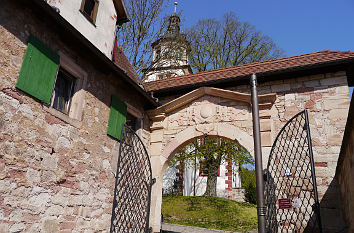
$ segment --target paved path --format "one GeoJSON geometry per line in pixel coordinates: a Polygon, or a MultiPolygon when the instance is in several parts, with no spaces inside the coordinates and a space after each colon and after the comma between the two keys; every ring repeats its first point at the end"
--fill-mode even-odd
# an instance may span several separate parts
{"type": "Polygon", "coordinates": [[[184,226],[166,223],[162,223],[162,227],[163,233],[234,233],[236,232],[225,231],[208,229],[196,227],[184,226]]]}

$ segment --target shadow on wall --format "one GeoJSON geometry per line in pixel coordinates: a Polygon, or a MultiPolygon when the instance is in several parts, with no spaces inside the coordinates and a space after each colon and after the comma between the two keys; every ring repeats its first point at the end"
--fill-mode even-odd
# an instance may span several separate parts
{"type": "Polygon", "coordinates": [[[337,178],[333,178],[332,182],[330,183],[326,192],[322,198],[320,202],[320,210],[323,233],[342,233],[347,232],[347,227],[345,223],[341,206],[340,191],[338,183],[337,178]]]}

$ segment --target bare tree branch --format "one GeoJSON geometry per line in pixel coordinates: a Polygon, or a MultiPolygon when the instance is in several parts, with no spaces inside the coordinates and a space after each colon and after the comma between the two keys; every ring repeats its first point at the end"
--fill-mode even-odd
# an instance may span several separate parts
{"type": "Polygon", "coordinates": [[[198,72],[232,66],[245,64],[277,58],[284,56],[284,52],[279,48],[276,45],[271,39],[255,29],[255,27],[245,22],[240,22],[233,12],[224,14],[222,21],[211,19],[202,20],[198,21],[196,25],[187,30],[187,38],[191,45],[190,64],[193,69],[198,72]]]}

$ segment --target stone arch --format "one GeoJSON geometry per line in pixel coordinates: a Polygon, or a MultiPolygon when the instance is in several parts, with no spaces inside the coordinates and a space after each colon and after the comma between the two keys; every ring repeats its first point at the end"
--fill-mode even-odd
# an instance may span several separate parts
{"type": "MultiPolygon", "coordinates": [[[[221,137],[235,140],[242,146],[252,155],[254,154],[252,131],[252,119],[250,109],[251,97],[249,94],[209,87],[201,87],[147,112],[151,122],[150,131],[151,129],[149,148],[149,153],[152,166],[153,177],[156,178],[156,183],[152,186],[150,223],[154,232],[158,232],[161,225],[161,215],[162,193],[163,178],[169,162],[178,149],[180,147],[189,143],[194,139],[204,135],[221,137]]],[[[264,137],[270,139],[271,132],[270,121],[270,111],[276,98],[276,94],[259,95],[259,100],[262,120],[268,123],[268,127],[265,127],[261,130],[264,137]]],[[[262,143],[262,150],[271,145],[262,143]]]]}
{"type": "Polygon", "coordinates": [[[216,130],[212,130],[211,132],[202,131],[196,126],[190,126],[186,128],[182,131],[176,134],[175,138],[170,141],[162,150],[161,157],[165,159],[163,163],[161,171],[159,172],[159,176],[163,176],[168,166],[168,162],[172,159],[178,149],[179,148],[187,144],[195,139],[204,135],[221,137],[229,139],[234,140],[242,146],[254,157],[253,137],[247,133],[243,131],[237,127],[230,124],[224,123],[215,123],[214,126],[216,130]]]}

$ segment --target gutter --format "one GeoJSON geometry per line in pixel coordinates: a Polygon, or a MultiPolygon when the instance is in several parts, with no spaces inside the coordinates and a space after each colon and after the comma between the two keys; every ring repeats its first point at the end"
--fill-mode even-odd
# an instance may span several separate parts
{"type": "Polygon", "coordinates": [[[69,33],[85,47],[97,57],[99,61],[103,63],[116,74],[123,78],[123,80],[129,84],[145,98],[149,103],[155,107],[160,105],[143,89],[127,75],[126,71],[121,68],[106,56],[97,48],[85,37],[67,21],[53,8],[43,0],[31,0],[53,19],[59,26],[63,30],[69,33]]]}

